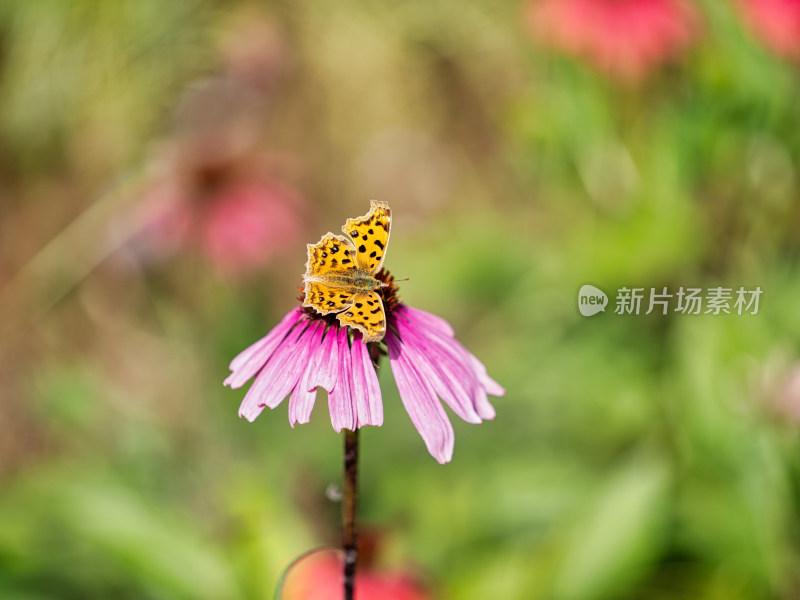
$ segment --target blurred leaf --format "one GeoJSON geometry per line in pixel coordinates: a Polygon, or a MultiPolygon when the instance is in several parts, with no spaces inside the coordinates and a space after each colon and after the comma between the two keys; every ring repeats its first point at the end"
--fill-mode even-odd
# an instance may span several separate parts
{"type": "Polygon", "coordinates": [[[664,530],[667,520],[668,495],[670,478],[668,468],[659,462],[644,458],[622,468],[587,506],[585,515],[574,524],[562,563],[556,575],[554,597],[566,600],[612,597],[652,568],[659,551],[665,542],[664,530]]]}

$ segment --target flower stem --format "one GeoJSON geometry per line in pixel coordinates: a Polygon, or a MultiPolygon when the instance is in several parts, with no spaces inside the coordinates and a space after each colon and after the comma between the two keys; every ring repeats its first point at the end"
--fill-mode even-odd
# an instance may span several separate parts
{"type": "Polygon", "coordinates": [[[344,600],[353,600],[355,583],[355,576],[357,560],[357,526],[356,522],[357,500],[358,435],[358,428],[354,432],[345,428],[344,467],[343,516],[344,581],[344,600]]]}

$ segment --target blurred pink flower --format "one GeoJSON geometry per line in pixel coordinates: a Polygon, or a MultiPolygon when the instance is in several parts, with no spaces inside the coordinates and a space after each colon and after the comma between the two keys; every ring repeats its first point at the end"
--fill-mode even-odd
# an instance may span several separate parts
{"type": "Polygon", "coordinates": [[[738,0],[738,4],[745,19],[753,31],[770,50],[779,56],[796,60],[800,59],[800,0],[738,0]]]}
{"type": "MultiPolygon", "coordinates": [[[[308,422],[315,402],[317,387],[327,390],[331,422],[336,431],[384,423],[381,393],[369,349],[377,350],[377,344],[364,344],[360,332],[355,332],[350,339],[348,327],[340,327],[336,321],[297,308],[289,312],[269,334],[239,354],[230,364],[231,373],[224,383],[235,389],[255,378],[240,407],[240,415],[252,421],[267,407],[276,408],[288,394],[290,425],[308,422]]],[[[453,428],[439,399],[443,400],[458,416],[470,423],[480,423],[496,415],[486,395],[503,396],[505,390],[489,377],[484,366],[456,340],[449,323],[434,315],[390,300],[386,301],[388,329],[385,339],[391,366],[403,404],[432,456],[443,465],[451,460],[454,446],[453,428]]]]}
{"type": "MultiPolygon", "coordinates": [[[[261,152],[259,137],[267,110],[268,90],[249,79],[241,72],[234,70],[229,73],[201,80],[186,90],[176,108],[174,134],[154,162],[155,172],[148,189],[143,195],[140,218],[143,223],[143,233],[137,241],[140,248],[152,254],[164,255],[177,251],[198,251],[220,272],[233,278],[267,265],[285,245],[297,242],[302,229],[303,198],[286,182],[293,181],[291,157],[261,152]]],[[[254,30],[239,41],[258,41],[258,21],[248,20],[254,30]]]]}
{"type": "MultiPolygon", "coordinates": [[[[342,575],[342,558],[330,552],[320,552],[306,557],[293,566],[285,583],[281,595],[282,600],[336,600],[343,598],[342,575]]],[[[380,572],[368,568],[357,571],[355,582],[355,599],[360,600],[430,600],[431,596],[408,574],[401,572],[380,572]]]]}
{"type": "Polygon", "coordinates": [[[221,272],[227,275],[236,276],[267,264],[285,247],[298,239],[301,231],[299,211],[302,201],[298,194],[280,183],[241,178],[224,183],[217,189],[208,190],[202,197],[192,194],[192,190],[168,183],[154,193],[148,206],[150,220],[145,229],[145,236],[157,252],[166,253],[181,249],[197,248],[221,272]]]}
{"type": "Polygon", "coordinates": [[[676,58],[693,42],[697,34],[698,14],[692,5],[682,0],[530,0],[527,9],[527,22],[534,37],[544,44],[589,61],[597,68],[621,80],[630,81],[641,80],[659,66],[676,58]]]}

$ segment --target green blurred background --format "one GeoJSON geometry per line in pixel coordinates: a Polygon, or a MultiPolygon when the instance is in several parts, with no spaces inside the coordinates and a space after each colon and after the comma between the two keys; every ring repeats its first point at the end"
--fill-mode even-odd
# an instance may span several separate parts
{"type": "Polygon", "coordinates": [[[799,351],[800,81],[796,64],[773,55],[748,28],[733,3],[717,0],[696,3],[703,22],[694,44],[677,60],[631,83],[533,40],[520,2],[456,1],[225,2],[208,0],[0,0],[0,597],[6,599],[270,599],[282,571],[300,552],[337,539],[338,506],[325,491],[340,481],[342,440],[332,431],[323,393],[309,425],[289,429],[285,404],[251,424],[236,417],[243,393],[222,388],[230,358],[268,331],[295,302],[307,243],[367,210],[370,197],[391,202],[395,222],[386,266],[399,278],[404,301],[443,316],[506,389],[494,421],[477,427],[455,420],[456,444],[453,463],[441,467],[430,457],[402,407],[389,369],[381,371],[386,425],[362,432],[361,521],[382,541],[376,568],[413,573],[438,599],[797,599],[800,588],[800,396],[799,351]],[[621,287],[762,287],[758,315],[579,315],[575,295],[586,282],[612,292],[621,287]],[[258,265],[240,264],[202,236],[213,225],[208,206],[250,183],[289,206],[285,237],[259,233],[258,265]],[[152,233],[164,198],[182,198],[195,236],[152,233]]]}

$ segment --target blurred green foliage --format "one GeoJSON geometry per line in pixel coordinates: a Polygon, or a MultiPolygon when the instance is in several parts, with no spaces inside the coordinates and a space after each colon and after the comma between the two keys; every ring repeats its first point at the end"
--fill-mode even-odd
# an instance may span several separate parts
{"type": "Polygon", "coordinates": [[[8,0],[0,2],[0,270],[2,319],[0,413],[0,597],[7,599],[270,599],[281,573],[294,557],[316,545],[336,541],[338,506],[326,499],[325,488],[339,481],[341,442],[331,429],[323,396],[309,425],[289,429],[285,405],[249,424],[235,417],[242,394],[221,388],[231,356],[265,333],[293,303],[306,252],[302,244],[284,249],[266,269],[246,278],[227,279],[189,249],[161,262],[142,261],[111,233],[138,200],[146,164],[165,160],[155,147],[180,137],[174,114],[188,88],[231,70],[241,23],[261,22],[274,37],[266,65],[279,64],[259,107],[258,148],[289,161],[293,184],[308,200],[303,219],[309,242],[365,210],[370,196],[391,202],[395,220],[387,266],[402,282],[403,300],[445,317],[508,393],[494,402],[498,419],[477,428],[457,421],[455,458],[444,468],[431,459],[401,406],[388,367],[381,372],[386,426],[363,432],[361,519],[385,536],[384,566],[416,571],[441,598],[762,600],[795,598],[800,581],[799,392],[789,384],[798,360],[800,89],[797,66],[770,55],[746,30],[730,2],[698,1],[705,20],[702,38],[683,61],[636,85],[615,84],[585,65],[530,43],[517,2],[291,2],[8,0]],[[577,289],[586,282],[611,292],[621,287],[762,287],[759,315],[614,315],[612,310],[587,320],[575,310],[577,289]],[[95,260],[75,259],[86,242],[98,247],[95,260]]]}

